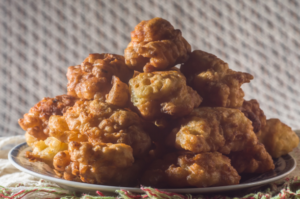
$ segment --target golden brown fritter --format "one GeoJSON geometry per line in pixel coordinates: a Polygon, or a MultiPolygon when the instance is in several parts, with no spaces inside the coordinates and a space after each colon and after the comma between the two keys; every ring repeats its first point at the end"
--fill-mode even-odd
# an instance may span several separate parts
{"type": "Polygon", "coordinates": [[[171,116],[174,118],[183,116],[188,114],[194,109],[192,108],[198,107],[201,102],[201,97],[192,89],[186,85],[186,80],[184,76],[179,72],[173,70],[171,71],[158,71],[150,73],[141,73],[137,75],[129,81],[129,87],[131,94],[131,101],[138,110],[143,118],[150,121],[158,120],[163,117],[167,115],[171,116]]]}
{"type": "Polygon", "coordinates": [[[130,98],[130,94],[128,85],[122,82],[118,77],[114,76],[113,75],[112,81],[112,85],[113,85],[110,91],[106,96],[106,98],[105,102],[119,107],[126,107],[127,103],[128,103],[130,98]]]}
{"type": "Polygon", "coordinates": [[[127,145],[123,144],[110,144],[100,143],[93,145],[88,142],[70,142],[69,147],[69,151],[71,162],[79,162],[79,174],[80,178],[83,182],[92,183],[111,185],[118,185],[120,177],[117,176],[123,174],[119,171],[125,170],[133,165],[134,160],[131,147],[127,145]]]}
{"type": "Polygon", "coordinates": [[[64,117],[62,116],[51,116],[49,120],[49,122],[50,136],[54,137],[63,142],[68,144],[69,143],[72,141],[81,142],[87,142],[88,140],[88,139],[87,135],[83,134],[82,134],[77,130],[70,131],[72,130],[70,130],[66,121],[64,117]]]}
{"type": "Polygon", "coordinates": [[[180,30],[174,28],[168,21],[161,18],[153,18],[153,19],[145,21],[140,22],[131,33],[131,41],[125,50],[124,54],[127,65],[131,68],[138,71],[151,72],[159,70],[164,70],[172,67],[177,64],[185,62],[188,58],[191,51],[191,47],[189,43],[183,38],[180,30]]]}
{"type": "Polygon", "coordinates": [[[61,151],[56,154],[53,159],[53,165],[56,170],[61,171],[65,171],[65,168],[69,165],[71,161],[69,151],[67,150],[63,151],[61,151]]]}
{"type": "Polygon", "coordinates": [[[273,119],[268,119],[265,126],[261,131],[261,132],[258,136],[259,140],[263,143],[266,149],[270,154],[273,158],[277,158],[290,152],[296,147],[298,146],[299,142],[299,138],[296,134],[290,127],[283,123],[278,119],[272,118],[273,119]]]}
{"type": "Polygon", "coordinates": [[[54,158],[53,164],[57,175],[67,180],[109,185],[134,186],[138,181],[138,179],[146,165],[146,161],[142,160],[135,160],[133,161],[132,150],[130,146],[123,144],[110,144],[98,143],[94,145],[88,142],[71,142],[68,151],[59,152],[54,158]]]}
{"type": "Polygon", "coordinates": [[[262,173],[266,172],[275,168],[272,158],[265,148],[264,145],[259,142],[258,142],[253,146],[246,147],[244,150],[238,152],[234,152],[229,155],[232,165],[237,171],[239,173],[262,173]]]}
{"type": "Polygon", "coordinates": [[[111,54],[90,54],[83,62],[81,65],[75,66],[69,66],[67,74],[68,84],[67,86],[68,90],[68,94],[79,98],[86,99],[99,99],[105,102],[105,95],[108,94],[112,87],[112,77],[115,76],[119,78],[123,83],[128,83],[129,79],[132,77],[133,71],[128,68],[125,64],[125,60],[123,56],[119,55],[111,54]]]}
{"type": "Polygon", "coordinates": [[[49,132],[48,121],[51,115],[63,115],[67,108],[73,106],[78,99],[68,95],[61,95],[53,98],[44,98],[34,106],[30,109],[29,113],[24,114],[24,118],[18,120],[19,124],[22,128],[22,129],[26,131],[26,138],[28,145],[32,146],[35,141],[41,140],[45,140],[49,136],[49,132]]]}
{"type": "Polygon", "coordinates": [[[242,106],[244,94],[243,90],[241,88],[241,84],[249,82],[253,79],[253,76],[247,73],[237,72],[229,69],[228,64],[223,61],[215,56],[206,52],[198,50],[192,51],[192,53],[188,61],[181,66],[181,70],[183,74],[187,77],[188,84],[199,93],[199,95],[203,97],[203,101],[202,106],[220,107],[237,108],[242,106]]]}
{"type": "Polygon", "coordinates": [[[35,137],[31,135],[27,132],[25,134],[25,139],[27,144],[32,147],[35,142],[39,141],[40,140],[35,137]]]}
{"type": "Polygon", "coordinates": [[[79,164],[80,166],[79,162],[75,161],[77,162],[70,162],[70,164],[65,167],[61,173],[62,173],[62,174],[61,178],[62,177],[67,180],[73,181],[77,181],[82,182],[82,180],[80,178],[80,171],[79,164]]]}
{"type": "Polygon", "coordinates": [[[26,156],[30,159],[34,161],[36,160],[45,162],[50,165],[52,166],[53,159],[55,155],[61,151],[63,151],[68,149],[68,145],[64,143],[53,137],[49,137],[45,140],[40,140],[32,144],[32,152],[27,151],[26,156]]]}
{"type": "Polygon", "coordinates": [[[123,143],[132,146],[134,156],[141,156],[147,152],[151,144],[151,140],[147,133],[143,130],[140,118],[137,114],[131,111],[122,109],[112,105],[95,100],[90,101],[84,100],[79,101],[72,107],[67,110],[63,117],[51,117],[49,125],[51,130],[51,135],[67,143],[71,141],[83,141],[87,138],[89,142],[94,143],[102,142],[105,143],[123,143]]]}
{"type": "Polygon", "coordinates": [[[260,108],[258,101],[254,99],[248,101],[244,100],[242,107],[239,108],[244,114],[247,118],[251,120],[252,122],[253,129],[255,133],[259,133],[259,132],[266,124],[266,116],[265,116],[263,111],[260,108]]]}
{"type": "Polygon", "coordinates": [[[228,154],[232,151],[242,151],[246,146],[250,146],[256,144],[257,138],[253,130],[251,122],[240,110],[220,107],[201,107],[193,110],[191,114],[181,120],[180,125],[178,128],[173,129],[167,141],[169,145],[175,146],[178,149],[183,149],[191,151],[195,153],[219,151],[224,154],[228,154]]]}
{"type": "Polygon", "coordinates": [[[238,184],[240,179],[240,177],[235,169],[230,165],[230,159],[217,152],[208,153],[194,154],[185,154],[181,155],[169,154],[165,156],[163,160],[156,160],[147,170],[144,174],[142,178],[142,183],[144,185],[162,188],[171,187],[199,187],[218,186],[238,184]]]}
{"type": "Polygon", "coordinates": [[[131,166],[134,161],[133,155],[133,151],[131,147],[125,144],[121,143],[116,144],[106,143],[101,143],[93,144],[89,142],[75,142],[73,141],[69,143],[69,148],[68,148],[70,156],[71,161],[80,163],[86,165],[93,164],[97,164],[100,166],[113,166],[121,168],[131,166]]]}

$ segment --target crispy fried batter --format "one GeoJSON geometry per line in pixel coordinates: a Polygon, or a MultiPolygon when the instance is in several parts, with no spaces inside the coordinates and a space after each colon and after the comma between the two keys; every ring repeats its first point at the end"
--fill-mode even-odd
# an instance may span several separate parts
{"type": "Polygon", "coordinates": [[[67,150],[63,151],[61,151],[56,154],[53,159],[53,165],[56,170],[61,171],[65,171],[65,168],[69,165],[71,161],[69,151],[67,150]]]}
{"type": "Polygon", "coordinates": [[[146,165],[144,160],[137,160],[130,166],[125,168],[105,166],[101,166],[100,168],[95,167],[99,165],[89,165],[88,168],[89,169],[97,168],[96,169],[91,172],[95,172],[92,174],[90,174],[89,171],[79,168],[87,168],[78,162],[70,162],[70,164],[65,167],[63,172],[55,171],[60,173],[60,174],[64,179],[74,181],[85,182],[85,181],[97,183],[99,184],[98,180],[102,183],[108,183],[112,185],[127,186],[133,186],[137,184],[139,177],[143,171],[146,165]],[[108,171],[108,173],[105,172],[108,171]]]}
{"type": "Polygon", "coordinates": [[[200,187],[217,186],[239,184],[240,177],[237,172],[230,164],[230,159],[217,152],[208,153],[196,154],[186,154],[178,156],[174,154],[170,154],[165,156],[163,160],[156,160],[145,173],[142,178],[142,183],[145,185],[157,187],[200,187]]]}
{"type": "Polygon", "coordinates": [[[121,143],[116,144],[106,143],[98,143],[94,145],[89,142],[75,142],[73,141],[69,143],[69,149],[70,159],[74,162],[78,162],[85,165],[89,165],[94,164],[100,166],[113,166],[121,168],[131,166],[134,161],[133,155],[133,151],[131,147],[125,144],[121,143]]]}
{"type": "Polygon", "coordinates": [[[38,139],[27,132],[25,134],[25,138],[26,142],[29,146],[33,146],[34,143],[40,140],[38,139]]]}
{"type": "Polygon", "coordinates": [[[244,94],[243,90],[241,88],[241,84],[249,82],[253,79],[253,76],[247,73],[237,72],[229,69],[228,64],[218,58],[214,55],[198,50],[192,51],[192,53],[188,61],[181,66],[181,70],[187,78],[189,85],[199,93],[203,98],[203,106],[236,108],[242,106],[244,94]]]}
{"type": "Polygon", "coordinates": [[[63,170],[65,170],[62,173],[63,176],[62,177],[67,180],[73,181],[77,181],[82,182],[80,178],[79,165],[79,163],[77,162],[70,162],[70,164],[66,166],[63,170]]]}
{"type": "Polygon", "coordinates": [[[266,149],[270,154],[272,157],[277,158],[290,152],[296,147],[298,146],[299,142],[299,138],[296,134],[290,127],[283,123],[278,119],[272,118],[273,119],[268,119],[266,122],[266,126],[262,129],[260,134],[258,136],[259,140],[264,144],[266,149]]]}
{"type": "Polygon", "coordinates": [[[51,127],[51,132],[55,133],[59,136],[61,131],[74,131],[87,136],[89,141],[93,143],[103,142],[104,143],[123,143],[132,146],[134,156],[141,156],[146,153],[150,146],[151,140],[147,133],[143,130],[141,121],[137,114],[128,110],[120,109],[115,106],[100,102],[99,100],[87,101],[82,100],[77,102],[71,109],[70,107],[63,116],[68,128],[69,129],[65,129],[66,126],[61,118],[55,118],[58,120],[50,123],[51,127]]]}
{"type": "Polygon", "coordinates": [[[66,168],[65,166],[64,178],[73,180],[78,178],[83,182],[102,184],[109,185],[114,185],[131,186],[138,182],[137,181],[138,177],[145,166],[145,162],[138,160],[134,161],[132,153],[132,148],[125,144],[110,144],[98,143],[94,145],[88,142],[71,142],[69,146],[69,150],[71,162],[66,168]]]}
{"type": "Polygon", "coordinates": [[[125,107],[127,103],[128,103],[130,98],[130,94],[128,85],[122,82],[118,77],[114,76],[113,75],[112,83],[113,85],[110,91],[106,96],[106,98],[105,102],[120,107],[125,107]]]}
{"type": "Polygon", "coordinates": [[[239,173],[262,173],[266,172],[275,168],[272,158],[265,148],[264,145],[259,142],[253,146],[249,147],[246,147],[243,151],[235,152],[231,153],[229,156],[231,160],[232,165],[238,172],[239,173]]]}
{"type": "MultiPolygon", "coordinates": [[[[72,162],[78,162],[79,167],[74,169],[76,170],[72,173],[80,176],[80,178],[83,182],[92,183],[111,185],[120,185],[120,183],[126,183],[124,177],[121,175],[126,175],[127,171],[132,167],[134,160],[131,147],[127,145],[123,144],[108,144],[100,143],[93,145],[88,142],[71,142],[69,145],[70,158],[72,162]]],[[[127,182],[132,180],[127,178],[127,182]]]]}
{"type": "Polygon", "coordinates": [[[67,150],[68,149],[68,145],[64,143],[53,137],[49,137],[45,140],[40,140],[36,142],[32,145],[32,152],[27,151],[26,155],[28,158],[35,161],[36,160],[45,162],[50,165],[52,165],[53,159],[56,154],[61,151],[67,150]]]}
{"type": "Polygon", "coordinates": [[[248,101],[244,100],[242,107],[239,108],[244,114],[247,118],[251,120],[252,122],[253,129],[255,133],[259,133],[259,132],[266,124],[266,116],[265,116],[263,111],[260,108],[258,101],[254,99],[248,101]]]}
{"type": "Polygon", "coordinates": [[[138,71],[150,72],[158,70],[164,70],[172,67],[177,64],[185,62],[188,58],[191,51],[191,47],[189,43],[183,38],[180,30],[174,28],[168,21],[161,18],[154,18],[147,21],[143,21],[139,23],[131,33],[131,41],[125,50],[124,54],[127,65],[131,68],[138,71]]]}
{"type": "Polygon", "coordinates": [[[119,55],[111,54],[90,54],[83,62],[81,65],[75,66],[69,66],[67,74],[68,84],[67,86],[69,95],[75,96],[79,98],[88,99],[99,99],[105,102],[105,95],[108,94],[112,87],[112,77],[115,76],[119,78],[122,82],[127,83],[132,76],[134,72],[128,68],[125,64],[125,60],[123,56],[119,55]]]}
{"type": "Polygon", "coordinates": [[[244,149],[244,147],[255,144],[257,142],[257,138],[253,131],[253,128],[249,119],[245,117],[243,113],[239,109],[234,109],[218,107],[213,108],[209,107],[203,107],[192,110],[194,111],[180,122],[180,127],[174,129],[169,136],[168,144],[174,146],[179,149],[183,149],[191,151],[195,153],[218,151],[224,154],[228,154],[232,151],[239,151],[244,149]]]}
{"type": "Polygon", "coordinates": [[[31,146],[35,141],[41,140],[45,140],[49,135],[49,131],[48,122],[50,115],[63,115],[67,108],[73,106],[78,99],[68,95],[61,95],[53,98],[45,98],[43,99],[30,109],[29,113],[24,114],[24,118],[18,120],[19,124],[22,128],[22,129],[26,131],[26,139],[29,146],[31,146]]]}
{"type": "Polygon", "coordinates": [[[80,142],[84,142],[88,141],[88,137],[84,134],[82,134],[77,130],[70,131],[72,130],[70,130],[66,121],[64,117],[62,116],[51,116],[49,120],[49,122],[50,136],[54,137],[61,141],[61,142],[68,143],[72,141],[80,142]]]}
{"type": "Polygon", "coordinates": [[[190,113],[194,109],[192,108],[198,107],[201,102],[201,97],[192,89],[186,85],[186,80],[184,76],[179,72],[173,70],[171,71],[163,71],[148,73],[140,73],[130,80],[129,85],[130,90],[131,94],[131,101],[137,108],[144,119],[153,121],[157,120],[165,115],[170,115],[174,118],[186,115],[190,113]]]}

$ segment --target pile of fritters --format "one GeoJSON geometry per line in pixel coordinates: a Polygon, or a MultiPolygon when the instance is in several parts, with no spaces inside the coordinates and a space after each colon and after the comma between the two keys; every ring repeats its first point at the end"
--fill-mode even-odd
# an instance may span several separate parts
{"type": "Polygon", "coordinates": [[[59,176],[68,180],[107,185],[134,186],[140,184],[161,188],[180,187],[197,187],[220,186],[238,184],[242,173],[263,173],[274,169],[273,158],[277,158],[290,152],[298,145],[299,139],[292,129],[277,119],[267,119],[256,100],[245,101],[241,86],[254,78],[251,74],[231,70],[227,63],[213,55],[199,50],[191,51],[191,46],[182,35],[180,30],[176,29],[167,21],[161,18],[156,18],[140,22],[131,33],[131,41],[125,51],[124,56],[112,54],[90,54],[81,65],[70,66],[67,73],[68,85],[68,93],[54,98],[45,98],[36,104],[18,123],[26,132],[26,140],[32,151],[27,151],[27,157],[32,161],[42,161],[50,165],[59,176]],[[180,63],[180,70],[176,67],[180,63]]]}

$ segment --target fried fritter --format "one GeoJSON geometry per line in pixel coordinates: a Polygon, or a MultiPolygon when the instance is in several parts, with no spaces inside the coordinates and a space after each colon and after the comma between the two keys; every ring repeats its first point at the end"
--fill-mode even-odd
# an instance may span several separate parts
{"type": "Polygon", "coordinates": [[[215,56],[206,52],[198,50],[192,51],[192,53],[188,61],[181,66],[181,70],[183,74],[187,77],[188,84],[199,93],[199,95],[203,97],[203,101],[202,106],[219,107],[237,108],[242,106],[244,94],[243,90],[241,88],[241,84],[249,82],[253,79],[253,76],[247,73],[237,72],[229,69],[228,64],[223,61],[215,56]]]}
{"type": "Polygon", "coordinates": [[[69,151],[67,150],[63,151],[61,151],[56,154],[53,159],[53,165],[56,170],[61,171],[65,171],[65,168],[69,165],[71,161],[69,151]]]}
{"type": "Polygon", "coordinates": [[[79,162],[75,161],[77,162],[70,162],[66,167],[61,170],[64,170],[60,173],[62,173],[62,177],[67,180],[73,181],[77,181],[82,182],[82,180],[80,178],[80,173],[79,162]]]}
{"type": "Polygon", "coordinates": [[[31,135],[27,132],[25,134],[25,138],[26,142],[29,146],[33,146],[34,143],[40,140],[35,137],[31,135]]]}
{"type": "Polygon", "coordinates": [[[112,82],[113,85],[110,91],[106,96],[106,98],[105,102],[119,107],[125,107],[128,102],[129,102],[130,96],[129,88],[127,84],[123,83],[120,79],[113,75],[112,82]]]}
{"type": "Polygon", "coordinates": [[[151,72],[159,70],[164,70],[172,67],[177,64],[185,62],[188,58],[191,51],[191,47],[189,43],[183,38],[180,30],[174,28],[168,21],[161,18],[153,18],[153,19],[145,21],[140,22],[131,33],[131,41],[125,50],[124,54],[127,65],[131,68],[138,71],[151,72]]]}
{"type": "Polygon", "coordinates": [[[73,141],[69,143],[69,148],[70,159],[74,162],[78,162],[85,165],[94,164],[98,164],[98,166],[113,166],[121,168],[131,166],[134,161],[133,155],[133,151],[131,147],[125,144],[121,143],[116,144],[106,143],[101,143],[93,144],[89,142],[75,142],[73,141]]]}
{"type": "Polygon", "coordinates": [[[258,101],[254,99],[248,101],[244,100],[242,107],[239,108],[244,114],[246,117],[252,121],[253,131],[258,134],[259,134],[259,132],[266,124],[266,116],[265,116],[263,111],[260,108],[258,101]]]}
{"type": "Polygon", "coordinates": [[[132,186],[136,185],[140,176],[146,165],[146,161],[142,159],[133,161],[132,150],[130,146],[123,144],[112,144],[98,143],[94,145],[88,142],[71,142],[68,150],[59,152],[55,155],[53,160],[54,172],[60,177],[62,177],[67,180],[92,183],[97,184],[132,186]],[[70,159],[72,154],[72,160],[70,159]]]}
{"type": "Polygon", "coordinates": [[[63,117],[51,117],[51,121],[49,124],[51,131],[51,135],[67,143],[70,141],[81,141],[87,138],[89,142],[94,143],[102,142],[103,143],[123,143],[132,147],[134,156],[141,156],[146,153],[151,144],[151,140],[148,134],[143,129],[139,116],[132,111],[121,109],[115,106],[95,100],[90,101],[84,100],[79,101],[72,107],[67,110],[63,117]]]}
{"type": "Polygon", "coordinates": [[[83,62],[81,65],[75,66],[69,66],[67,74],[68,84],[67,86],[68,90],[68,94],[79,98],[86,99],[97,99],[105,101],[105,95],[108,94],[112,87],[112,77],[115,76],[119,78],[122,82],[126,84],[133,75],[133,71],[128,68],[125,64],[125,60],[123,56],[119,55],[111,54],[90,54],[83,62]]]}
{"type": "Polygon", "coordinates": [[[190,154],[176,155],[175,153],[166,155],[163,160],[161,159],[155,161],[146,171],[142,177],[142,181],[143,185],[151,186],[160,188],[173,187],[200,187],[217,186],[239,184],[240,177],[237,172],[230,164],[230,159],[217,152],[208,153],[194,154],[190,154]]]}
{"type": "Polygon", "coordinates": [[[111,185],[118,185],[121,177],[118,177],[118,175],[122,175],[121,171],[126,169],[133,165],[134,160],[131,147],[127,145],[123,144],[108,144],[100,143],[93,145],[88,142],[71,142],[69,145],[69,151],[71,162],[79,162],[79,173],[80,177],[83,182],[92,183],[111,185]]]}
{"type": "Polygon", "coordinates": [[[68,149],[68,145],[64,143],[53,137],[49,137],[45,140],[40,140],[32,144],[32,152],[29,152],[29,150],[26,154],[27,158],[28,158],[35,161],[35,160],[42,161],[50,165],[52,165],[53,159],[55,155],[61,151],[67,150],[68,149]]]}
{"type": "Polygon", "coordinates": [[[152,121],[158,120],[163,117],[167,115],[171,116],[174,118],[183,116],[188,114],[194,109],[192,108],[198,107],[201,102],[202,98],[198,95],[196,91],[186,85],[186,80],[184,76],[179,72],[172,70],[170,71],[160,71],[149,73],[141,73],[137,75],[129,81],[129,86],[131,94],[131,101],[138,110],[143,118],[147,120],[152,121]]]}
{"type": "Polygon", "coordinates": [[[232,165],[237,171],[239,173],[262,173],[266,172],[275,168],[272,158],[265,148],[264,145],[259,142],[253,146],[249,147],[247,147],[243,150],[238,152],[234,152],[229,155],[232,165]]]}
{"type": "Polygon", "coordinates": [[[283,123],[278,119],[272,118],[273,119],[268,119],[265,126],[261,131],[261,132],[258,136],[259,140],[263,143],[266,149],[270,154],[273,158],[277,158],[290,152],[296,147],[298,146],[299,142],[299,138],[296,134],[290,127],[283,123]]]}
{"type": "Polygon", "coordinates": [[[191,151],[195,153],[219,151],[224,154],[228,154],[232,151],[241,151],[247,146],[251,146],[257,143],[257,138],[253,130],[251,122],[240,110],[220,107],[201,107],[193,110],[191,114],[181,120],[179,127],[173,129],[167,141],[169,145],[175,146],[178,149],[183,149],[191,151]]]}
{"type": "Polygon", "coordinates": [[[77,130],[72,130],[74,131],[69,130],[68,124],[63,116],[51,116],[49,120],[49,122],[50,136],[54,137],[63,142],[68,144],[69,143],[72,141],[81,142],[87,142],[88,140],[88,139],[87,135],[83,134],[82,134],[77,130]]]}
{"type": "Polygon", "coordinates": [[[63,115],[67,108],[73,106],[78,99],[68,95],[62,95],[52,98],[45,98],[43,99],[30,109],[29,113],[24,114],[24,118],[18,120],[19,124],[22,128],[22,129],[26,131],[26,139],[29,146],[31,146],[36,141],[41,140],[45,140],[49,135],[49,130],[48,123],[50,116],[55,115],[63,115]]]}

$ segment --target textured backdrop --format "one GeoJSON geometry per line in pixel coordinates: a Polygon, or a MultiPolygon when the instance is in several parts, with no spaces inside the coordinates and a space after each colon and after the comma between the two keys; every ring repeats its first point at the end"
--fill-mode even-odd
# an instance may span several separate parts
{"type": "Polygon", "coordinates": [[[68,66],[80,64],[89,53],[102,53],[107,52],[122,54],[130,40],[130,33],[140,21],[158,16],[167,19],[177,28],[181,29],[184,37],[192,44],[193,49],[200,49],[213,53],[227,62],[232,69],[252,73],[255,78],[251,83],[243,86],[247,99],[255,98],[260,102],[261,106],[268,118],[277,117],[295,129],[300,127],[300,81],[298,77],[300,73],[300,0],[293,0],[243,0],[233,0],[229,1],[217,0],[138,0],[106,0],[100,1],[90,0],[86,1],[82,0],[0,0],[0,107],[0,136],[23,134],[16,121],[44,96],[53,97],[66,92],[67,80],[65,75],[68,66]]]}

